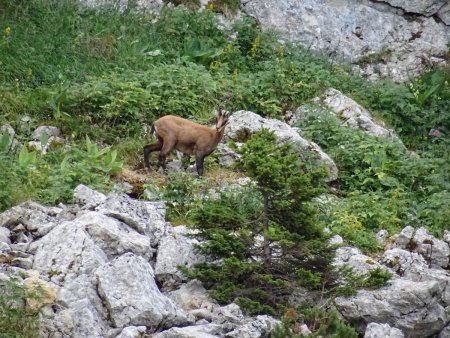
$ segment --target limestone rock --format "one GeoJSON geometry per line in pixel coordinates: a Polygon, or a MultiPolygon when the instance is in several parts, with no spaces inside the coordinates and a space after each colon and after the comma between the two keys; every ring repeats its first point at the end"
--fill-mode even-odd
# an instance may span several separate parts
{"type": "Polygon", "coordinates": [[[13,230],[17,225],[22,224],[25,228],[19,231],[15,230],[16,234],[15,236],[18,236],[17,232],[28,232],[33,235],[34,238],[39,238],[46,234],[52,229],[54,228],[58,221],[56,217],[63,209],[56,207],[47,207],[31,201],[28,201],[11,208],[1,214],[0,215],[0,226],[13,230]]]}
{"type": "Polygon", "coordinates": [[[398,7],[403,9],[407,12],[410,12],[424,15],[429,16],[436,14],[438,11],[446,2],[445,0],[380,0],[388,3],[394,7],[398,7]]]}
{"type": "Polygon", "coordinates": [[[272,330],[277,326],[281,324],[281,321],[275,319],[269,316],[264,315],[256,316],[256,319],[245,324],[240,326],[234,330],[227,333],[227,337],[234,338],[238,338],[245,337],[252,338],[267,337],[272,330]]]}
{"type": "Polygon", "coordinates": [[[346,267],[352,268],[352,272],[357,275],[363,275],[367,273],[371,270],[377,268],[382,268],[387,269],[370,257],[363,254],[361,252],[359,249],[351,247],[341,247],[336,250],[336,254],[333,263],[337,268],[346,267]]]}
{"type": "Polygon", "coordinates": [[[350,98],[344,95],[338,90],[330,88],[326,91],[321,99],[315,99],[316,102],[321,103],[328,108],[335,114],[345,122],[343,123],[355,129],[359,129],[370,135],[379,137],[392,138],[400,142],[400,139],[392,129],[388,129],[381,121],[376,121],[366,109],[350,98]]]}
{"type": "Polygon", "coordinates": [[[187,311],[200,308],[205,308],[210,310],[218,305],[210,299],[206,290],[203,286],[201,282],[197,280],[191,280],[186,283],[181,285],[178,289],[168,292],[167,296],[173,300],[183,309],[187,311]]]}
{"type": "Polygon", "coordinates": [[[54,228],[49,234],[39,240],[32,243],[30,250],[35,253],[33,265],[33,269],[37,270],[44,276],[48,276],[48,279],[58,284],[69,281],[81,274],[88,274],[92,273],[100,266],[107,262],[107,256],[98,246],[84,228],[75,226],[72,222],[66,222],[54,228]]]}
{"type": "Polygon", "coordinates": [[[153,250],[150,245],[150,239],[146,236],[140,234],[132,228],[125,224],[114,218],[108,217],[100,213],[91,211],[81,215],[74,222],[79,227],[83,227],[94,241],[103,251],[108,257],[120,255],[127,252],[132,252],[138,255],[148,258],[152,257],[153,253],[153,250]]]}
{"type": "Polygon", "coordinates": [[[399,279],[394,279],[389,285],[376,290],[359,290],[356,296],[350,297],[337,297],[335,300],[336,307],[343,317],[353,325],[362,334],[365,330],[367,325],[372,322],[381,323],[385,323],[398,328],[408,337],[413,338],[420,338],[429,336],[438,333],[450,320],[449,315],[439,301],[440,284],[434,281],[428,281],[416,282],[399,279]]]}
{"type": "MultiPolygon", "coordinates": [[[[242,3],[242,11],[258,20],[264,30],[274,30],[280,33],[283,39],[303,44],[306,47],[332,56],[335,61],[367,62],[369,66],[360,68],[361,71],[373,77],[389,77],[397,81],[407,81],[411,75],[417,75],[433,64],[449,64],[445,59],[450,32],[450,27],[436,21],[433,17],[419,16],[403,16],[404,11],[382,2],[353,0],[305,0],[301,1],[279,0],[248,0],[242,3]],[[424,64],[421,60],[429,60],[430,64],[424,64]]],[[[438,14],[446,23],[446,10],[438,7],[444,4],[445,0],[386,0],[386,2],[399,3],[411,10],[416,10],[430,15],[438,10],[438,14]]]]}
{"type": "Polygon", "coordinates": [[[420,228],[416,230],[410,226],[406,226],[397,237],[395,243],[397,247],[410,250],[420,254],[430,263],[428,264],[439,266],[445,268],[449,265],[450,253],[450,248],[449,244],[442,240],[440,240],[429,234],[425,228],[420,228]]]}
{"type": "Polygon", "coordinates": [[[93,209],[106,200],[106,196],[105,195],[90,188],[82,184],[80,184],[75,188],[73,196],[73,202],[85,209],[93,209]]]}
{"type": "MultiPolygon", "coordinates": [[[[234,164],[238,162],[241,156],[232,150],[227,144],[223,143],[219,143],[216,149],[217,154],[218,152],[219,163],[222,167],[226,167],[228,168],[233,166],[234,164]]],[[[242,144],[238,142],[237,144],[242,144]]]]}
{"type": "Polygon", "coordinates": [[[141,257],[136,256],[130,253],[127,253],[100,267],[96,272],[98,280],[98,290],[107,307],[112,321],[116,327],[122,327],[131,325],[140,326],[156,327],[161,325],[167,327],[192,323],[193,319],[173,302],[168,298],[161,294],[154,280],[154,275],[153,270],[149,263],[141,257]]]}
{"type": "Polygon", "coordinates": [[[381,259],[381,262],[391,268],[400,276],[405,279],[412,281],[434,281],[438,283],[440,288],[438,296],[446,306],[450,306],[450,274],[444,270],[439,268],[429,268],[427,263],[423,257],[419,253],[411,252],[398,248],[394,248],[386,251],[381,259]]]}
{"type": "Polygon", "coordinates": [[[197,263],[203,262],[205,258],[195,252],[194,244],[198,243],[198,240],[190,239],[186,236],[187,231],[185,230],[180,231],[181,226],[177,227],[178,232],[173,232],[168,234],[162,238],[158,247],[156,264],[155,267],[155,275],[158,281],[166,288],[172,288],[177,285],[186,280],[186,277],[179,271],[178,266],[181,265],[190,268],[197,263]]]}
{"type": "Polygon", "coordinates": [[[450,3],[447,3],[439,10],[437,14],[440,19],[447,25],[450,26],[450,3]]]}
{"type": "Polygon", "coordinates": [[[60,136],[61,132],[59,128],[52,126],[40,126],[33,132],[32,137],[33,140],[37,140],[37,141],[41,139],[42,135],[46,134],[49,137],[53,136],[56,137],[60,136]]]}
{"type": "Polygon", "coordinates": [[[33,310],[39,310],[43,306],[49,304],[53,304],[56,300],[56,294],[57,290],[56,287],[40,279],[38,271],[28,271],[28,277],[24,281],[24,286],[28,293],[37,296],[36,298],[28,298],[27,301],[29,308],[33,310]]]}
{"type": "Polygon", "coordinates": [[[170,329],[154,335],[153,338],[213,338],[222,337],[222,327],[217,324],[210,323],[206,324],[200,325],[181,327],[182,328],[175,327],[170,329]]]}
{"type": "Polygon", "coordinates": [[[9,136],[9,140],[8,144],[5,149],[2,150],[8,152],[13,152],[17,151],[20,147],[20,144],[15,137],[16,133],[14,129],[11,125],[7,124],[0,126],[0,137],[4,134],[8,134],[9,136]]]}
{"type": "Polygon", "coordinates": [[[376,239],[380,244],[384,244],[387,240],[389,238],[389,234],[387,230],[383,229],[379,231],[378,231],[376,235],[376,239]]]}
{"type": "Polygon", "coordinates": [[[404,335],[402,331],[396,328],[392,328],[389,324],[369,323],[366,329],[364,336],[364,338],[404,338],[404,335]]]}
{"type": "Polygon", "coordinates": [[[123,329],[119,335],[114,338],[142,338],[146,331],[146,327],[144,326],[137,326],[139,327],[134,326],[130,326],[123,329]]]}
{"type": "Polygon", "coordinates": [[[252,112],[246,111],[237,111],[232,114],[225,130],[224,141],[233,140],[238,142],[247,140],[250,136],[264,128],[274,132],[279,142],[291,142],[294,150],[299,152],[304,151],[309,151],[317,154],[320,161],[328,167],[329,171],[329,179],[334,180],[337,178],[338,172],[337,166],[331,158],[316,144],[301,137],[296,129],[281,121],[274,119],[266,119],[252,112]]]}
{"type": "Polygon", "coordinates": [[[113,217],[125,223],[140,233],[140,234],[148,236],[153,247],[157,246],[164,232],[165,226],[164,212],[158,204],[131,199],[127,195],[119,193],[112,193],[107,196],[106,200],[99,205],[96,210],[108,216],[113,217]]]}

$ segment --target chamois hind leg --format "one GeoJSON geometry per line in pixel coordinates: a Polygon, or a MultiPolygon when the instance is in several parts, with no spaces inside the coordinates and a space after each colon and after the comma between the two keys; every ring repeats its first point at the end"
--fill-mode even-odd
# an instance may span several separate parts
{"type": "Polygon", "coordinates": [[[175,142],[173,141],[164,141],[158,157],[158,167],[162,167],[164,171],[165,169],[166,171],[166,158],[168,154],[172,151],[175,145],[175,142]]]}
{"type": "Polygon", "coordinates": [[[196,166],[197,172],[199,177],[203,176],[204,170],[204,158],[205,156],[196,155],[196,166]]]}
{"type": "Polygon", "coordinates": [[[158,138],[158,142],[154,144],[151,144],[144,146],[144,166],[148,169],[150,169],[149,158],[150,153],[154,151],[160,151],[163,145],[162,139],[158,138]]]}

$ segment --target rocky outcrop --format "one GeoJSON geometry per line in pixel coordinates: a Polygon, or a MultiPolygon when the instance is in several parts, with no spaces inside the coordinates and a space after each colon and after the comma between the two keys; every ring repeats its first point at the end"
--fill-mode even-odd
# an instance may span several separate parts
{"type": "Polygon", "coordinates": [[[48,207],[32,202],[23,203],[0,214],[0,278],[6,279],[14,276],[27,290],[41,292],[41,298],[27,300],[29,309],[41,308],[42,320],[41,335],[45,337],[70,338],[137,338],[145,334],[152,334],[156,337],[241,337],[266,337],[279,321],[267,316],[245,317],[237,305],[220,306],[209,298],[205,289],[196,280],[185,284],[186,279],[177,268],[180,264],[188,266],[205,259],[194,252],[194,240],[185,236],[189,232],[186,227],[173,227],[165,221],[165,208],[161,202],[146,202],[132,199],[125,194],[115,193],[104,195],[85,186],[78,186],[74,193],[75,204],[71,206],[48,207]]]}
{"type": "Polygon", "coordinates": [[[357,69],[373,78],[388,77],[398,81],[406,81],[412,75],[417,75],[431,65],[448,65],[447,45],[450,34],[448,6],[444,0],[411,1],[405,0],[384,0],[384,2],[351,0],[308,0],[304,1],[272,0],[267,1],[255,0],[242,1],[243,12],[256,18],[264,30],[272,29],[280,33],[283,38],[302,44],[306,47],[323,52],[339,62],[346,61],[363,64],[357,69]]]}
{"type": "Polygon", "coordinates": [[[402,331],[396,328],[393,328],[387,324],[370,323],[368,324],[363,338],[404,338],[404,335],[402,331]]]}
{"type": "Polygon", "coordinates": [[[392,138],[400,142],[401,141],[395,131],[386,127],[382,121],[376,120],[373,117],[367,110],[352,99],[344,95],[336,89],[331,88],[326,90],[322,97],[313,99],[313,102],[320,104],[329,109],[334,114],[342,120],[344,124],[352,128],[361,130],[370,135],[378,137],[392,138]]]}
{"type": "MultiPolygon", "coordinates": [[[[222,306],[211,300],[200,282],[187,280],[177,268],[181,265],[190,266],[206,259],[194,251],[195,240],[189,236],[193,232],[184,226],[174,227],[164,221],[164,207],[161,203],[140,201],[119,193],[103,194],[80,185],[74,192],[75,205],[70,206],[46,207],[33,202],[23,203],[0,214],[0,280],[14,276],[29,290],[42,292],[43,298],[26,300],[30,309],[42,308],[42,335],[46,337],[60,337],[137,338],[146,333],[158,338],[265,337],[281,322],[269,316],[246,317],[235,303],[222,306]]],[[[406,228],[390,239],[386,233],[382,237],[387,244],[384,254],[377,258],[370,257],[355,248],[345,246],[340,238],[333,265],[338,269],[351,270],[354,275],[367,277],[373,269],[383,269],[392,273],[392,279],[382,288],[359,289],[355,296],[335,298],[335,306],[341,316],[366,337],[448,337],[450,318],[450,275],[444,268],[448,262],[448,232],[442,241],[421,229],[406,228]],[[437,249],[430,250],[429,245],[437,249]]],[[[306,290],[296,290],[291,299],[292,306],[320,299],[321,306],[330,301],[306,290]]],[[[337,281],[344,285],[351,283],[350,275],[346,274],[337,281]]],[[[217,192],[210,191],[211,197],[217,192]]]]}
{"type": "MultiPolygon", "coordinates": [[[[386,250],[380,259],[374,259],[362,254],[358,249],[349,247],[342,247],[337,250],[334,264],[338,267],[350,267],[353,273],[358,276],[365,275],[370,270],[378,267],[392,272],[393,276],[387,285],[375,290],[370,289],[358,291],[356,295],[351,297],[336,297],[335,302],[336,307],[343,317],[351,323],[361,334],[365,332],[365,337],[429,337],[442,331],[441,335],[445,335],[445,328],[450,321],[450,316],[447,310],[450,305],[450,274],[440,266],[445,264],[443,257],[449,248],[448,244],[430,235],[423,229],[416,230],[408,226],[396,237],[394,244],[388,244],[386,250]],[[436,243],[438,248],[435,257],[428,251],[420,247],[430,242],[436,243]],[[442,265],[435,264],[440,261],[442,265]]],[[[346,283],[346,279],[342,278],[340,283],[346,283]]]]}
{"type": "Polygon", "coordinates": [[[412,226],[406,226],[397,237],[395,241],[395,246],[404,249],[408,249],[421,255],[426,259],[431,266],[437,266],[445,268],[449,266],[450,262],[450,249],[449,244],[442,240],[440,240],[429,234],[425,228],[414,229],[412,226]]]}
{"type": "Polygon", "coordinates": [[[335,180],[338,175],[338,170],[336,165],[332,159],[315,143],[305,139],[300,136],[298,130],[279,120],[264,118],[257,114],[249,111],[237,111],[232,114],[226,127],[223,141],[226,142],[230,140],[238,142],[246,141],[251,135],[263,129],[267,129],[273,131],[279,142],[291,142],[294,151],[301,152],[310,152],[316,155],[320,162],[328,167],[329,171],[329,180],[335,180]]]}

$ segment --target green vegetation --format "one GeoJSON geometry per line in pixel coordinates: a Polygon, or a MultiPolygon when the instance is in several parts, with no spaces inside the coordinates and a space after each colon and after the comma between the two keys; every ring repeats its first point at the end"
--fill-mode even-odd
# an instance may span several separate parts
{"type": "Polygon", "coordinates": [[[326,174],[322,168],[312,169],[299,160],[299,155],[293,152],[289,143],[279,145],[273,133],[263,130],[251,137],[238,151],[242,155],[241,168],[255,183],[243,189],[221,193],[217,198],[207,199],[197,206],[191,214],[191,218],[199,233],[195,236],[203,239],[199,247],[200,252],[219,259],[220,263],[203,263],[196,265],[193,270],[182,269],[189,277],[201,280],[211,288],[213,297],[222,303],[235,302],[248,312],[253,314],[264,313],[276,314],[283,310],[292,289],[299,285],[318,289],[330,281],[330,264],[333,254],[327,246],[321,230],[315,221],[316,211],[310,200],[324,191],[320,182],[326,174]]]}
{"type": "Polygon", "coordinates": [[[26,306],[27,299],[38,299],[40,295],[36,293],[30,294],[21,283],[18,278],[10,278],[12,279],[0,281],[0,338],[20,337],[35,338],[40,337],[39,330],[39,309],[32,310],[31,308],[26,306]]]}
{"type": "Polygon", "coordinates": [[[330,310],[325,310],[315,307],[302,308],[298,312],[293,309],[288,309],[283,317],[283,324],[278,327],[271,333],[271,337],[276,338],[296,338],[305,337],[305,335],[300,333],[301,332],[300,328],[301,324],[305,324],[314,332],[306,337],[346,338],[357,338],[358,334],[354,329],[340,320],[336,311],[330,310]]]}
{"type": "Polygon", "coordinates": [[[391,232],[397,231],[407,223],[417,227],[425,226],[435,233],[441,235],[446,226],[446,221],[450,216],[447,205],[450,197],[449,172],[449,150],[442,147],[449,142],[441,136],[440,140],[429,139],[427,146],[431,151],[414,154],[408,151],[399,141],[374,137],[343,126],[337,116],[312,105],[302,116],[298,124],[304,135],[316,141],[335,161],[340,171],[339,178],[341,198],[336,203],[335,208],[327,214],[322,214],[323,222],[330,226],[331,230],[341,235],[352,244],[372,252],[377,249],[377,244],[373,236],[374,231],[385,228],[391,232]]]}
{"type": "MultiPolygon", "coordinates": [[[[166,178],[151,174],[146,185],[168,203],[168,218],[173,222],[195,225],[205,241],[199,250],[221,261],[221,265],[204,264],[187,273],[208,282],[213,296],[221,302],[236,301],[250,313],[284,313],[287,305],[287,290],[297,284],[311,289],[324,288],[332,294],[333,271],[327,268],[332,256],[321,230],[325,225],[347,242],[369,252],[379,250],[374,234],[383,227],[393,233],[405,225],[425,226],[435,234],[442,234],[450,215],[447,205],[450,198],[449,174],[450,124],[450,71],[434,69],[405,85],[387,81],[369,82],[358,76],[351,75],[348,69],[310,51],[288,43],[281,44],[275,34],[261,31],[253,18],[237,20],[231,29],[220,28],[214,12],[233,14],[239,6],[239,1],[211,0],[206,11],[196,12],[182,6],[165,8],[158,14],[130,9],[121,14],[114,8],[95,9],[82,7],[76,0],[40,0],[16,1],[0,0],[0,126],[8,122],[17,132],[13,139],[21,144],[11,150],[12,137],[0,130],[0,212],[29,198],[46,204],[70,203],[74,186],[83,183],[103,191],[109,190],[122,166],[142,169],[142,146],[146,143],[144,125],[165,114],[173,114],[205,123],[211,122],[214,109],[221,105],[228,110],[249,110],[266,117],[282,118],[284,113],[309,103],[298,123],[303,135],[318,143],[336,162],[340,172],[334,197],[325,203],[318,195],[326,192],[321,173],[313,159],[295,157],[287,145],[276,146],[270,133],[257,134],[240,150],[243,159],[235,171],[207,171],[208,177],[194,181],[189,174],[174,174],[166,178]],[[338,118],[311,104],[310,100],[331,86],[365,106],[376,118],[383,120],[398,133],[405,147],[396,141],[376,138],[343,126],[338,118]],[[65,144],[54,144],[45,155],[26,146],[33,130],[43,124],[58,126],[67,140],[65,144]],[[225,179],[240,174],[251,176],[255,183],[239,187],[219,188],[225,179]],[[30,126],[23,127],[21,121],[24,116],[30,116],[30,126]]],[[[307,323],[320,335],[353,337],[354,333],[331,312],[300,312],[286,325],[289,330],[297,323],[307,323]]],[[[377,287],[390,278],[382,271],[376,271],[370,276],[336,292],[351,293],[354,287],[377,287]]],[[[171,1],[193,7],[198,6],[197,0],[171,1]]],[[[207,158],[207,167],[217,169],[215,155],[207,158]]]]}

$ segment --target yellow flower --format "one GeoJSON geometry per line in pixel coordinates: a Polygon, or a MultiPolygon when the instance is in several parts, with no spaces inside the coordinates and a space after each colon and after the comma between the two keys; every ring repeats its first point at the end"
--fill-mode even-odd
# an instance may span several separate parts
{"type": "Polygon", "coordinates": [[[31,77],[33,73],[31,68],[28,68],[27,73],[28,77],[31,77]]]}
{"type": "Polygon", "coordinates": [[[4,32],[6,36],[10,35],[11,31],[11,30],[10,26],[7,26],[4,31],[4,32]]]}

